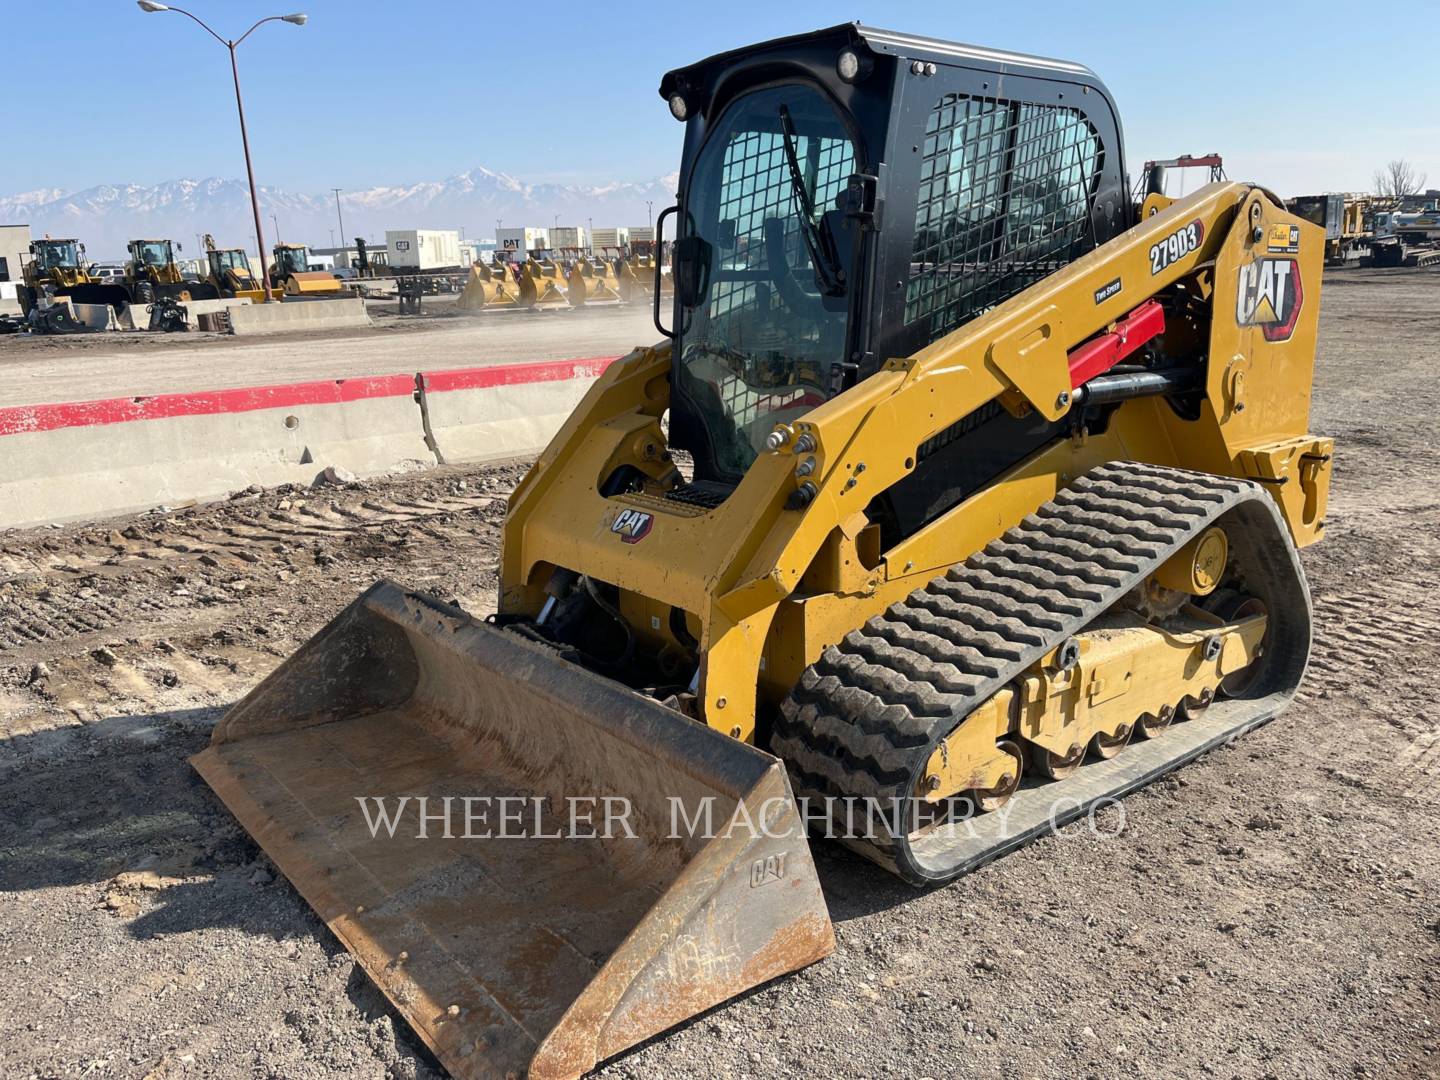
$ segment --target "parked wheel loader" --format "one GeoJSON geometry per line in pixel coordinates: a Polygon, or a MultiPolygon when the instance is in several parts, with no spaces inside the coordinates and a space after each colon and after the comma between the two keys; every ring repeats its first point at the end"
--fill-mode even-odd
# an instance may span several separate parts
{"type": "Polygon", "coordinates": [[[216,299],[220,294],[209,282],[186,280],[175,257],[176,245],[168,239],[138,239],[127,242],[128,257],[123,277],[118,281],[94,281],[76,285],[71,291],[72,298],[81,303],[108,304],[118,313],[128,305],[147,305],[163,299],[183,303],[193,300],[216,299]]]}
{"type": "Polygon", "coordinates": [[[23,315],[28,318],[43,296],[69,296],[76,288],[90,284],[92,280],[89,274],[94,265],[86,262],[84,244],[73,238],[55,239],[48,236],[29,244],[30,259],[22,266],[22,283],[17,289],[17,296],[23,315]]]}
{"type": "Polygon", "coordinates": [[[1312,609],[1297,550],[1323,535],[1333,441],[1307,430],[1325,235],[1259,185],[1217,181],[1182,199],[1129,200],[1118,113],[1102,81],[1079,65],[849,25],[731,51],[665,74],[660,93],[685,130],[675,222],[673,302],[655,320],[664,340],[610,364],[508,499],[497,611],[490,618],[382,580],[225,715],[195,765],[456,1077],[569,1077],[751,987],[824,958],[835,943],[806,834],[833,838],[917,887],[939,886],[1114,800],[1275,717],[1291,700],[1308,663],[1312,609]]]}

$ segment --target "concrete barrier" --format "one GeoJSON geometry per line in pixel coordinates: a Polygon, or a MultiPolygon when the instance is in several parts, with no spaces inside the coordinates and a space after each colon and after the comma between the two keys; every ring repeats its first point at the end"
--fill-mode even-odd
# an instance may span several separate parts
{"type": "Polygon", "coordinates": [[[295,331],[338,329],[370,325],[364,300],[358,297],[348,297],[341,299],[289,300],[278,303],[252,305],[231,309],[231,332],[236,335],[251,335],[295,331]]]}
{"type": "Polygon", "coordinates": [[[8,527],[104,517],[153,507],[222,498],[252,484],[311,483],[326,466],[338,466],[362,477],[383,473],[411,461],[434,465],[436,460],[425,444],[413,375],[401,375],[211,392],[0,409],[0,526],[8,527]]]}
{"type": "MultiPolygon", "coordinates": [[[[312,483],[325,468],[336,465],[362,478],[408,466],[480,461],[539,453],[614,357],[593,358],[203,392],[0,408],[0,528],[99,518],[156,507],[219,499],[253,484],[312,483]]],[[[237,306],[231,316],[255,310],[237,306]]]]}
{"type": "Polygon", "coordinates": [[[433,449],[442,463],[477,462],[540,452],[614,357],[589,358],[422,373],[416,376],[433,449]]]}
{"type": "Polygon", "coordinates": [[[251,300],[247,297],[231,297],[214,299],[192,300],[184,303],[188,325],[193,330],[198,328],[200,315],[240,307],[247,307],[251,305],[251,300]]]}
{"type": "MultiPolygon", "coordinates": [[[[182,301],[181,305],[186,314],[187,325],[193,330],[198,327],[198,316],[202,314],[250,304],[249,298],[218,298],[214,299],[182,301]]],[[[111,328],[119,330],[130,330],[149,331],[152,304],[143,303],[124,304],[119,314],[114,317],[111,328]]]]}

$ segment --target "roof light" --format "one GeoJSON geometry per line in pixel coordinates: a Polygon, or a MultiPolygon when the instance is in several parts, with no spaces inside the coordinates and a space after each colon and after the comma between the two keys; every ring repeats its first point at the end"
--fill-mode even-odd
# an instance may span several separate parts
{"type": "Polygon", "coordinates": [[[677,120],[683,122],[687,120],[689,115],[689,105],[683,95],[677,92],[669,96],[668,103],[671,114],[677,120]]]}
{"type": "Polygon", "coordinates": [[[873,66],[872,60],[867,56],[863,56],[853,49],[847,47],[838,54],[836,65],[837,73],[842,81],[853,84],[868,76],[873,66]]]}

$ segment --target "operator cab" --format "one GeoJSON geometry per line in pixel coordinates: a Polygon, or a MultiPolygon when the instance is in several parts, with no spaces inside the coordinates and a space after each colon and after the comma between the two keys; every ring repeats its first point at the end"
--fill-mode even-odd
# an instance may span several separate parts
{"type": "Polygon", "coordinates": [[[128,244],[131,260],[137,272],[148,268],[163,269],[174,263],[173,246],[170,240],[134,240],[128,244]]]}
{"type": "Polygon", "coordinates": [[[42,272],[57,269],[74,270],[80,268],[84,248],[76,239],[54,239],[46,238],[41,240],[31,241],[30,250],[37,268],[42,272]]]}
{"type": "Polygon", "coordinates": [[[303,245],[276,245],[274,250],[275,258],[276,274],[280,277],[309,272],[308,259],[308,249],[303,245]]]}
{"type": "MultiPolygon", "coordinates": [[[[659,92],[686,127],[677,205],[660,216],[676,215],[672,324],[659,328],[674,340],[670,443],[694,455],[696,483],[722,493],[737,484],[773,430],[877,371],[885,359],[910,355],[1130,227],[1134,216],[1126,194],[1118,115],[1101,81],[1082,65],[1000,52],[849,24],[720,55],[666,74],[659,92]]],[[[876,509],[892,538],[909,533],[997,464],[982,453],[969,469],[943,468],[948,480],[897,487],[888,506],[876,509]]],[[[1023,456],[1051,436],[1048,431],[1007,431],[994,440],[1023,456]]],[[[968,434],[996,417],[969,417],[968,434]]]]}
{"type": "Polygon", "coordinates": [[[210,274],[218,278],[222,277],[228,272],[233,272],[247,278],[251,276],[247,255],[240,249],[210,249],[207,253],[210,274]]]}

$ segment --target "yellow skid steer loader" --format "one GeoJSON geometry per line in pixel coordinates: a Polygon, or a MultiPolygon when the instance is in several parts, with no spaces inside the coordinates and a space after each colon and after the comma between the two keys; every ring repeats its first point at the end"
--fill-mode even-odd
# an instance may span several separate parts
{"type": "Polygon", "coordinates": [[[1118,116],[1104,85],[1084,66],[847,25],[727,53],[666,74],[660,92],[686,130],[675,219],[672,302],[655,319],[666,340],[609,366],[509,499],[498,612],[486,619],[389,582],[379,582],[225,716],[196,766],[456,1077],[570,1077],[737,993],[826,956],[834,940],[806,834],[832,837],[919,887],[947,882],[1273,718],[1290,701],[1308,663],[1311,613],[1297,549],[1323,535],[1332,441],[1307,432],[1324,235],[1261,187],[1221,181],[1180,200],[1128,201],[1118,116]]]}

